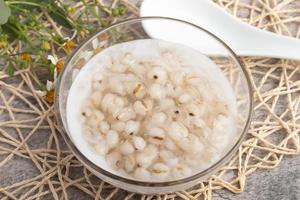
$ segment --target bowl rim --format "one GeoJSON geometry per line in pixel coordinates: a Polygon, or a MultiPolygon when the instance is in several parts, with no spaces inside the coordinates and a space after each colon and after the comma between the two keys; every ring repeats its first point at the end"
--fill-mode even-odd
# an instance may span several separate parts
{"type": "Polygon", "coordinates": [[[231,158],[237,151],[244,139],[246,135],[249,128],[253,112],[253,90],[250,78],[247,70],[243,62],[238,57],[235,53],[225,42],[209,31],[199,26],[189,22],[182,20],[174,18],[158,16],[150,16],[146,17],[140,17],[123,20],[113,24],[108,27],[101,30],[97,31],[90,36],[79,44],[75,49],[68,57],[65,63],[65,66],[61,72],[58,79],[55,90],[55,100],[54,105],[56,120],[61,130],[62,135],[68,147],[79,161],[83,163],[84,166],[103,175],[115,180],[129,184],[148,187],[166,187],[178,185],[197,180],[198,179],[209,176],[217,170],[231,158]],[[249,93],[249,109],[247,119],[241,135],[239,137],[237,141],[228,151],[223,157],[213,164],[208,168],[197,173],[191,176],[180,179],[170,181],[160,182],[151,182],[141,181],[124,177],[117,175],[105,170],[99,166],[98,166],[84,156],[73,142],[66,130],[67,125],[62,119],[62,115],[60,111],[60,107],[59,98],[61,86],[61,82],[64,76],[67,67],[69,66],[72,59],[84,46],[86,44],[93,40],[97,35],[104,33],[113,28],[124,25],[139,22],[145,20],[167,20],[179,22],[191,26],[204,32],[210,35],[224,46],[232,55],[235,61],[242,71],[246,79],[247,84],[249,93]]]}

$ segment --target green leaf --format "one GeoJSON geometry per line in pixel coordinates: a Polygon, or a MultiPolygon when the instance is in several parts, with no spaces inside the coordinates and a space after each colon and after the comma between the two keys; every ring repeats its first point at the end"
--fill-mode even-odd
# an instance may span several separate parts
{"type": "Polygon", "coordinates": [[[55,12],[51,12],[50,15],[53,20],[60,25],[65,26],[63,27],[70,28],[71,30],[72,26],[71,23],[65,18],[59,14],[55,12]]]}
{"type": "Polygon", "coordinates": [[[54,74],[55,66],[52,64],[50,64],[49,67],[49,71],[51,76],[55,75],[54,74]]]}
{"type": "Polygon", "coordinates": [[[10,78],[11,77],[13,76],[15,71],[13,67],[10,65],[8,66],[6,71],[10,78]]]}
{"type": "Polygon", "coordinates": [[[47,90],[46,84],[42,83],[41,82],[39,89],[40,87],[40,90],[44,91],[48,91],[47,90]]]}
{"type": "Polygon", "coordinates": [[[56,23],[58,23],[58,24],[70,29],[74,27],[73,26],[71,22],[67,16],[67,15],[63,9],[54,4],[51,4],[50,8],[50,12],[49,14],[56,23]]]}
{"type": "Polygon", "coordinates": [[[19,36],[18,33],[18,29],[17,31],[16,27],[9,23],[5,23],[7,24],[2,25],[2,29],[3,33],[7,33],[5,34],[9,35],[9,40],[12,41],[16,40],[19,36]]]}
{"type": "Polygon", "coordinates": [[[8,17],[11,15],[11,11],[9,7],[8,7],[4,1],[5,0],[0,0],[0,25],[4,24],[8,21],[8,17]]]}

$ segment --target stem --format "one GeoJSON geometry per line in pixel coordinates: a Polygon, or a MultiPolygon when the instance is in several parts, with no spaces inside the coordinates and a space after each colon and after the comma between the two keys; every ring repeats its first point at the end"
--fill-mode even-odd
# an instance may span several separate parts
{"type": "Polygon", "coordinates": [[[52,26],[55,31],[59,36],[63,38],[63,36],[61,32],[57,26],[56,25],[56,24],[47,12],[44,10],[43,13],[47,19],[48,21],[52,26]]]}
{"type": "Polygon", "coordinates": [[[43,7],[39,4],[33,3],[34,2],[29,2],[15,1],[7,1],[5,2],[9,5],[19,4],[28,5],[39,7],[43,7]]]}
{"type": "Polygon", "coordinates": [[[17,29],[18,27],[19,32],[24,38],[32,48],[34,48],[33,41],[28,37],[19,24],[16,24],[17,29]]]}
{"type": "Polygon", "coordinates": [[[102,25],[102,20],[100,16],[96,14],[95,10],[93,8],[97,5],[95,4],[91,6],[89,5],[88,4],[85,0],[81,0],[81,1],[86,8],[87,11],[88,9],[91,13],[93,15],[99,20],[102,25]]]}
{"type": "Polygon", "coordinates": [[[20,8],[18,6],[14,6],[12,3],[10,6],[12,8],[14,8],[20,11],[25,12],[28,10],[20,8]]]}

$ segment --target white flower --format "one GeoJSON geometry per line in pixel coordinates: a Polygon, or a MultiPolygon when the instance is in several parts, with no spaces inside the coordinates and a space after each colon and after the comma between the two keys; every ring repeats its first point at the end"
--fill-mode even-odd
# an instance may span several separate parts
{"type": "Polygon", "coordinates": [[[47,59],[50,60],[53,65],[56,65],[58,61],[58,57],[55,55],[48,55],[47,59]]]}
{"type": "Polygon", "coordinates": [[[35,90],[35,93],[40,97],[45,97],[46,96],[48,91],[51,91],[54,87],[54,83],[51,81],[47,80],[46,87],[46,91],[39,90],[35,90]]]}
{"type": "Polygon", "coordinates": [[[96,49],[104,47],[108,42],[108,40],[99,41],[98,37],[97,39],[96,37],[93,41],[92,39],[92,44],[93,50],[97,50],[96,49]]]}
{"type": "Polygon", "coordinates": [[[86,51],[82,52],[82,53],[80,57],[85,59],[87,61],[93,56],[94,52],[92,51],[86,51]]]}
{"type": "Polygon", "coordinates": [[[46,96],[47,92],[45,91],[37,90],[35,91],[36,93],[39,97],[43,97],[46,96]]]}
{"type": "Polygon", "coordinates": [[[47,80],[46,87],[47,91],[51,91],[54,87],[54,85],[52,81],[47,80]]]}
{"type": "MultiPolygon", "coordinates": [[[[49,55],[48,54],[47,59],[50,60],[53,65],[56,65],[59,60],[57,56],[55,55],[49,55]]],[[[53,83],[57,83],[56,82],[58,76],[58,72],[56,66],[54,69],[53,77],[53,81],[54,79],[53,83]]]]}
{"type": "Polygon", "coordinates": [[[97,49],[99,44],[99,42],[97,38],[96,37],[93,41],[92,39],[92,45],[93,49],[97,49]]]}

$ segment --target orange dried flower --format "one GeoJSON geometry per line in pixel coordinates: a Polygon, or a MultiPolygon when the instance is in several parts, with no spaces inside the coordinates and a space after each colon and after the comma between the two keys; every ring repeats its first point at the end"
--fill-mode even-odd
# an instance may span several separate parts
{"type": "Polygon", "coordinates": [[[22,55],[21,53],[21,60],[28,62],[31,62],[32,60],[32,59],[31,55],[27,53],[23,53],[22,55]]]}
{"type": "Polygon", "coordinates": [[[64,61],[62,60],[58,60],[55,66],[57,70],[57,72],[61,72],[64,66],[64,61]]]}
{"type": "Polygon", "coordinates": [[[109,39],[109,35],[107,33],[103,33],[99,35],[98,38],[100,41],[104,41],[109,39]]]}
{"type": "Polygon", "coordinates": [[[95,55],[102,51],[103,50],[99,47],[95,49],[94,50],[94,55],[95,55]]]}
{"type": "Polygon", "coordinates": [[[74,65],[74,67],[78,69],[82,68],[82,67],[86,62],[87,61],[83,58],[80,58],[74,65]]]}
{"type": "Polygon", "coordinates": [[[68,40],[64,45],[65,50],[70,51],[75,47],[75,44],[72,40],[68,40]]]}
{"type": "Polygon", "coordinates": [[[49,91],[48,91],[45,97],[46,101],[51,104],[54,102],[54,89],[53,89],[49,91]]]}

